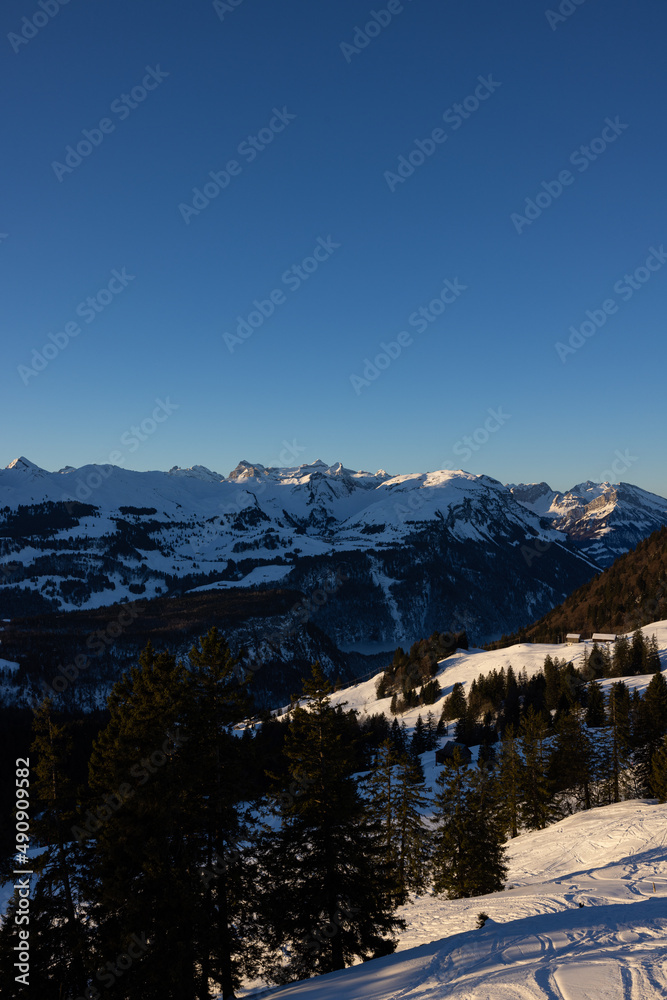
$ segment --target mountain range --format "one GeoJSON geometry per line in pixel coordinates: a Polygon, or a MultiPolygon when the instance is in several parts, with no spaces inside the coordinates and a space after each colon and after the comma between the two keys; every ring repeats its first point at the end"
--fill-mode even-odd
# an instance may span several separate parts
{"type": "Polygon", "coordinates": [[[381,469],[373,474],[319,461],[288,468],[274,468],[243,461],[226,477],[201,466],[143,473],[100,464],[49,472],[22,457],[0,472],[0,617],[95,608],[122,601],[186,593],[201,589],[279,586],[305,595],[308,620],[323,630],[341,650],[375,651],[408,644],[435,630],[465,629],[474,643],[492,639],[537,619],[592,576],[667,521],[667,501],[636,486],[583,483],[562,494],[543,483],[504,485],[489,476],[449,470],[393,476],[381,469]]]}

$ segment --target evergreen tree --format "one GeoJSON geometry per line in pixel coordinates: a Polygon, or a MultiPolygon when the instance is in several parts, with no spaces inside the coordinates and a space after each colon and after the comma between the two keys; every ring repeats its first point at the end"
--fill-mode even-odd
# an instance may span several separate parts
{"type": "Polygon", "coordinates": [[[75,791],[67,770],[72,752],[71,727],[55,720],[50,699],[46,699],[35,712],[33,720],[33,741],[30,752],[33,769],[33,779],[30,789],[32,816],[31,831],[35,841],[45,847],[44,853],[31,864],[40,874],[34,889],[31,910],[31,962],[33,978],[47,980],[64,995],[83,993],[87,980],[85,971],[86,937],[77,906],[81,898],[76,856],[78,847],[67,824],[72,822],[75,808],[75,791]],[[40,916],[39,936],[35,934],[38,912],[40,916]]]}
{"type": "Polygon", "coordinates": [[[548,775],[548,756],[546,744],[547,726],[542,716],[535,711],[531,705],[522,721],[519,732],[525,765],[522,774],[523,782],[520,815],[522,823],[530,829],[543,829],[547,824],[550,814],[551,791],[548,775]]]}
{"type": "Polygon", "coordinates": [[[601,686],[596,680],[591,680],[587,687],[586,710],[585,722],[588,727],[597,728],[605,725],[606,721],[605,704],[603,691],[601,686]]]}
{"type": "Polygon", "coordinates": [[[545,690],[545,707],[550,711],[557,708],[561,693],[558,657],[555,664],[552,658],[548,653],[545,658],[543,667],[546,685],[545,690]]]}
{"type": "Polygon", "coordinates": [[[71,831],[83,845],[92,837],[95,916],[99,925],[92,960],[97,970],[127,951],[135,934],[145,945],[142,956],[114,983],[114,993],[126,1000],[139,995],[154,1000],[168,998],[190,1000],[196,996],[195,937],[198,929],[197,910],[199,887],[198,868],[201,857],[183,836],[189,825],[187,787],[179,762],[186,711],[187,670],[170,653],[155,654],[150,644],[141,654],[139,663],[115,685],[108,699],[111,720],[95,741],[89,767],[90,798],[86,812],[71,831]]]}
{"type": "Polygon", "coordinates": [[[609,724],[603,733],[599,753],[598,774],[603,786],[603,802],[620,802],[627,790],[627,770],[631,762],[631,745],[630,700],[627,687],[621,680],[611,685],[608,714],[609,724]]]}
{"type": "Polygon", "coordinates": [[[648,643],[647,650],[646,673],[656,673],[660,672],[662,668],[659,650],[656,636],[654,633],[648,643]]]}
{"type": "Polygon", "coordinates": [[[438,741],[437,725],[435,717],[432,711],[428,711],[425,726],[426,751],[432,751],[437,747],[438,741]]]}
{"type": "Polygon", "coordinates": [[[504,731],[507,726],[512,726],[517,730],[520,720],[520,691],[514,671],[511,665],[509,665],[506,676],[505,690],[502,717],[500,721],[500,728],[504,731]]]}
{"type": "Polygon", "coordinates": [[[493,775],[484,764],[469,768],[464,765],[457,749],[452,761],[447,763],[437,780],[442,790],[436,795],[436,817],[439,822],[433,859],[435,893],[445,893],[449,899],[481,895],[502,890],[507,873],[504,842],[497,783],[493,775]]]}
{"type": "Polygon", "coordinates": [[[499,768],[499,784],[502,805],[501,814],[505,831],[513,838],[518,837],[518,829],[521,807],[521,798],[524,781],[523,772],[524,766],[513,726],[509,725],[505,731],[501,745],[499,768]]]}
{"type": "Polygon", "coordinates": [[[595,679],[607,676],[611,673],[612,669],[611,654],[606,644],[600,647],[597,642],[594,642],[587,661],[587,670],[584,676],[588,679],[595,679]]]}
{"type": "Polygon", "coordinates": [[[528,678],[524,670],[522,672],[521,685],[523,696],[523,717],[528,713],[530,709],[541,715],[546,715],[545,697],[546,683],[544,674],[540,673],[528,678]]]}
{"type": "Polygon", "coordinates": [[[162,1000],[206,1000],[217,987],[225,998],[233,997],[242,971],[252,970],[253,915],[238,844],[244,832],[236,808],[244,790],[236,759],[238,750],[230,729],[248,710],[238,663],[215,628],[189,652],[190,669],[167,653],[155,654],[150,644],[141,655],[139,665],[117,683],[109,697],[110,721],[95,742],[89,765],[90,809],[72,830],[82,842],[93,836],[92,857],[95,911],[99,926],[95,968],[125,951],[133,940],[143,942],[142,954],[114,985],[114,995],[162,1000]]]}
{"type": "Polygon", "coordinates": [[[642,794],[654,797],[652,760],[654,755],[658,750],[667,731],[667,684],[661,672],[654,674],[640,703],[635,724],[634,740],[635,746],[635,758],[637,777],[642,794]]]}
{"type": "Polygon", "coordinates": [[[441,694],[441,689],[437,678],[432,678],[431,680],[424,684],[419,693],[418,700],[418,704],[425,705],[434,704],[439,698],[441,694]]]}
{"type": "Polygon", "coordinates": [[[423,780],[423,772],[416,771],[411,761],[404,760],[399,762],[397,779],[395,828],[397,855],[397,885],[403,899],[407,898],[408,892],[423,893],[430,880],[431,832],[424,822],[423,815],[430,803],[423,780]]]}
{"type": "Polygon", "coordinates": [[[403,756],[407,754],[408,748],[405,728],[399,724],[398,719],[394,718],[391,727],[390,739],[394,752],[397,757],[403,756]]]}
{"type": "Polygon", "coordinates": [[[634,675],[642,674],[646,672],[647,651],[646,641],[641,628],[637,628],[633,634],[630,651],[630,672],[634,675]]]}
{"type": "Polygon", "coordinates": [[[74,805],[74,790],[67,773],[72,747],[70,726],[56,721],[50,700],[46,700],[36,709],[33,719],[33,738],[29,759],[32,769],[32,782],[28,766],[17,771],[17,803],[24,804],[30,819],[26,821],[16,812],[20,822],[29,822],[31,842],[44,848],[41,854],[33,855],[25,865],[20,862],[24,854],[14,854],[6,875],[14,883],[30,884],[29,910],[23,910],[18,892],[14,892],[0,925],[0,979],[3,997],[54,1000],[83,994],[88,982],[84,961],[86,937],[78,909],[81,899],[76,852],[68,827],[74,805]],[[16,980],[25,970],[14,965],[19,961],[18,947],[25,942],[26,930],[29,935],[28,975],[25,980],[16,980]],[[14,869],[23,871],[22,875],[10,874],[14,869]],[[37,873],[29,878],[27,872],[37,873]]]}
{"type": "Polygon", "coordinates": [[[248,862],[243,861],[242,846],[250,832],[240,811],[239,800],[244,793],[245,779],[233,726],[251,713],[251,700],[240,670],[240,658],[234,658],[226,641],[215,627],[188,653],[190,668],[188,676],[187,715],[184,721],[184,734],[187,738],[182,755],[183,770],[187,773],[188,795],[192,803],[188,824],[193,843],[200,842],[205,866],[202,881],[201,905],[198,910],[200,996],[208,996],[209,980],[219,983],[223,998],[233,997],[243,974],[252,977],[256,970],[253,894],[248,862]]]}
{"type": "Polygon", "coordinates": [[[419,713],[410,743],[410,752],[412,757],[418,757],[428,750],[428,740],[425,725],[421,715],[419,713]]]}
{"type": "Polygon", "coordinates": [[[614,644],[613,663],[612,675],[618,677],[627,676],[632,672],[631,665],[631,656],[630,643],[626,635],[620,635],[614,644]]]}
{"type": "Polygon", "coordinates": [[[415,769],[413,761],[407,758],[396,758],[390,743],[386,742],[380,747],[375,767],[368,779],[370,812],[374,816],[382,831],[381,837],[386,857],[389,861],[391,870],[392,898],[397,905],[404,903],[410,891],[424,892],[429,876],[428,866],[430,833],[423,820],[422,814],[429,802],[424,785],[415,769]]]}
{"type": "MultiPolygon", "coordinates": [[[[575,809],[589,809],[591,805],[591,785],[593,777],[593,747],[584,724],[581,709],[576,708],[571,713],[563,714],[559,720],[556,730],[556,738],[550,761],[550,776],[552,788],[557,792],[566,791],[568,800],[574,797],[575,809]]],[[[567,814],[571,811],[569,805],[564,810],[561,805],[561,812],[567,814]]]]}
{"type": "Polygon", "coordinates": [[[454,732],[455,740],[468,746],[476,745],[477,725],[466,704],[457,721],[454,732]]]}
{"type": "Polygon", "coordinates": [[[653,755],[652,762],[652,778],[651,782],[653,794],[662,803],[667,802],[667,736],[664,736],[661,744],[653,755]]]}
{"type": "Polygon", "coordinates": [[[463,684],[457,681],[453,687],[452,691],[443,704],[442,715],[442,719],[446,722],[452,721],[459,718],[466,711],[466,701],[463,684]]]}
{"type": "Polygon", "coordinates": [[[437,741],[448,734],[448,726],[441,713],[436,730],[437,741]]]}
{"type": "Polygon", "coordinates": [[[398,757],[391,741],[387,739],[378,749],[373,769],[368,778],[368,789],[370,808],[381,831],[380,838],[385,856],[392,872],[392,898],[399,904],[404,901],[399,885],[398,872],[398,854],[396,830],[397,774],[398,757]]]}
{"type": "Polygon", "coordinates": [[[344,738],[343,710],[330,705],[331,686],[316,663],[310,680],[304,682],[305,708],[297,707],[284,745],[291,775],[302,791],[284,808],[282,829],[265,855],[268,883],[265,903],[269,920],[267,937],[275,956],[286,944],[290,954],[287,965],[276,957],[266,972],[274,981],[283,982],[342,969],[356,958],[368,959],[394,951],[393,932],[403,924],[394,914],[391,860],[386,857],[386,843],[381,818],[372,816],[362,799],[351,772],[355,761],[344,738]]]}

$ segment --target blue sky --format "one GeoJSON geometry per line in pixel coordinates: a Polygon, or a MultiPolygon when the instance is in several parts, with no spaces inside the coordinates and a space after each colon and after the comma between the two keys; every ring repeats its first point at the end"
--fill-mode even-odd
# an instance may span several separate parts
{"type": "Polygon", "coordinates": [[[491,0],[384,0],[192,2],[69,1],[6,0],[2,12],[0,75],[4,95],[4,185],[0,218],[5,360],[0,378],[4,412],[4,465],[21,453],[47,469],[104,461],[120,450],[125,468],[150,469],[203,464],[227,474],[241,458],[274,465],[292,449],[296,462],[322,460],[395,473],[461,467],[508,482],[546,480],[559,489],[605,473],[667,495],[664,432],[665,306],[667,286],[664,164],[667,8],[654,0],[570,3],[547,5],[491,0]],[[134,426],[143,427],[141,446],[130,454],[120,439],[134,426]],[[152,420],[159,400],[167,403],[168,419],[152,420]]]}

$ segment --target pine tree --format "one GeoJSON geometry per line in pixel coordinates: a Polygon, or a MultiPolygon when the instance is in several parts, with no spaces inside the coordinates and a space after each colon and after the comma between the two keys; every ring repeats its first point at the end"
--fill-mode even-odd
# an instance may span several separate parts
{"type": "Polygon", "coordinates": [[[81,898],[77,865],[77,846],[67,825],[72,822],[75,805],[75,790],[67,772],[72,753],[71,727],[55,720],[50,699],[46,699],[33,715],[33,741],[29,756],[33,764],[33,780],[29,791],[33,815],[31,832],[36,841],[45,847],[43,854],[33,861],[33,867],[40,873],[34,889],[31,910],[32,939],[31,958],[33,978],[48,980],[65,995],[83,993],[87,980],[85,969],[86,936],[77,905],[81,898]]]}
{"type": "Polygon", "coordinates": [[[405,728],[399,724],[398,719],[394,718],[391,726],[390,739],[394,752],[397,757],[403,756],[407,754],[408,748],[405,728]]]}
{"type": "Polygon", "coordinates": [[[522,774],[523,778],[522,799],[520,814],[521,822],[530,829],[543,829],[547,824],[550,814],[551,791],[548,775],[548,756],[546,744],[547,726],[543,718],[531,706],[522,721],[519,733],[525,764],[522,774]]]}
{"type": "Polygon", "coordinates": [[[367,959],[394,951],[393,932],[403,924],[394,914],[391,864],[386,855],[382,824],[368,810],[351,773],[355,759],[345,738],[345,723],[342,707],[333,708],[330,703],[331,686],[316,663],[310,680],[304,681],[305,708],[297,707],[284,745],[291,775],[301,790],[284,809],[282,829],[264,856],[268,885],[265,902],[268,918],[267,935],[275,956],[286,945],[289,951],[288,964],[276,959],[266,971],[274,981],[283,982],[342,969],[355,958],[367,959]]]}
{"type": "Polygon", "coordinates": [[[428,750],[428,743],[425,725],[421,715],[419,713],[410,743],[410,752],[412,757],[418,757],[428,750]]]}
{"type": "Polygon", "coordinates": [[[618,677],[626,676],[631,673],[631,656],[630,643],[626,635],[620,635],[614,645],[613,664],[612,675],[618,677]]]}
{"type": "Polygon", "coordinates": [[[546,683],[545,694],[545,707],[550,711],[558,707],[561,692],[558,659],[554,662],[551,656],[548,653],[544,661],[543,669],[546,683]]]}
{"type": "Polygon", "coordinates": [[[398,855],[396,831],[397,768],[399,758],[391,741],[387,739],[378,749],[374,765],[367,782],[370,808],[381,831],[380,836],[385,856],[392,871],[392,896],[396,902],[403,902],[398,883],[398,855]]]}
{"type": "Polygon", "coordinates": [[[502,740],[499,767],[499,783],[502,805],[501,814],[505,831],[513,838],[517,837],[521,806],[521,795],[524,782],[523,773],[524,766],[513,726],[509,725],[506,729],[502,740]]]}
{"type": "Polygon", "coordinates": [[[99,922],[96,967],[126,951],[132,939],[144,942],[143,954],[114,984],[114,995],[127,998],[139,995],[150,1000],[210,998],[211,987],[220,987],[224,998],[233,997],[242,970],[252,966],[253,918],[246,915],[248,882],[237,845],[244,832],[236,808],[245,789],[237,760],[238,749],[230,730],[248,709],[238,664],[215,628],[189,652],[189,669],[168,653],[155,654],[150,644],[141,655],[139,664],[118,682],[109,697],[110,721],[95,742],[89,768],[90,799],[88,812],[72,830],[83,843],[93,838],[91,869],[95,887],[95,914],[99,922]]]}
{"type": "Polygon", "coordinates": [[[439,698],[441,694],[441,689],[437,678],[433,678],[423,685],[419,693],[418,699],[418,703],[422,705],[427,705],[434,704],[439,698]]]}
{"type": "Polygon", "coordinates": [[[113,984],[115,993],[125,1000],[138,995],[154,1000],[179,997],[190,1000],[196,996],[195,942],[200,885],[198,869],[203,857],[185,838],[191,804],[179,758],[183,743],[182,725],[187,714],[187,671],[170,653],[155,654],[150,643],[140,656],[140,662],[114,686],[108,700],[111,720],[95,741],[89,767],[90,798],[87,811],[73,828],[74,835],[84,844],[92,837],[95,916],[99,923],[94,960],[97,969],[126,952],[135,934],[146,946],[142,956],[113,984]]]}
{"type": "Polygon", "coordinates": [[[585,662],[586,670],[585,676],[594,679],[603,677],[605,672],[605,662],[603,652],[597,642],[593,642],[592,647],[589,654],[587,649],[588,658],[585,662]]]}
{"type": "Polygon", "coordinates": [[[653,634],[648,642],[647,649],[646,673],[657,673],[661,671],[662,667],[657,639],[655,634],[653,634]]]}
{"type": "Polygon", "coordinates": [[[667,683],[661,672],[654,674],[640,703],[634,729],[635,759],[638,782],[642,793],[650,797],[654,797],[652,760],[654,755],[658,750],[667,731],[667,683]]]}
{"type": "Polygon", "coordinates": [[[451,762],[447,763],[437,780],[442,790],[436,795],[436,817],[439,822],[433,859],[435,894],[444,893],[451,899],[481,895],[502,890],[507,871],[498,788],[495,778],[484,764],[469,768],[464,765],[457,749],[451,762]]]}
{"type": "Polygon", "coordinates": [[[252,886],[247,863],[243,862],[242,845],[249,833],[238,808],[245,784],[236,737],[232,733],[233,725],[250,714],[251,701],[240,667],[240,658],[233,657],[227,643],[215,627],[189,651],[188,710],[183,729],[187,739],[182,758],[192,805],[189,816],[192,842],[201,841],[206,866],[202,880],[203,905],[199,911],[199,932],[201,944],[200,996],[208,996],[209,978],[220,984],[223,998],[233,997],[235,988],[240,985],[242,974],[252,977],[256,970],[256,958],[252,886]]]}
{"type": "Polygon", "coordinates": [[[466,705],[462,711],[456,723],[454,734],[455,740],[468,746],[474,745],[476,742],[477,727],[474,718],[466,705]]]}
{"type": "Polygon", "coordinates": [[[520,695],[519,688],[513,668],[510,664],[507,669],[502,717],[500,728],[504,730],[508,726],[518,727],[520,720],[520,695]]]}
{"type": "Polygon", "coordinates": [[[432,751],[437,747],[438,741],[437,725],[435,717],[432,711],[428,711],[425,726],[426,751],[432,751]]]}
{"type": "Polygon", "coordinates": [[[447,722],[452,721],[459,718],[466,711],[466,701],[463,684],[457,681],[453,687],[452,691],[445,701],[443,706],[441,719],[447,722]]]}
{"type": "Polygon", "coordinates": [[[408,892],[423,893],[430,880],[431,833],[424,822],[423,815],[430,803],[423,780],[423,772],[416,771],[414,765],[408,760],[399,761],[397,777],[395,830],[397,857],[397,881],[400,897],[403,901],[407,898],[408,892]]]}
{"type": "Polygon", "coordinates": [[[635,675],[646,673],[647,649],[646,641],[641,628],[637,628],[633,634],[630,651],[630,672],[635,675]]]}
{"type": "Polygon", "coordinates": [[[422,892],[428,881],[428,865],[430,833],[424,823],[422,814],[429,802],[424,786],[415,770],[413,761],[407,758],[396,758],[390,743],[386,742],[379,749],[375,767],[368,778],[369,798],[369,808],[382,832],[381,837],[386,857],[391,865],[392,899],[399,905],[405,902],[410,891],[422,892]]]}
{"type": "Polygon", "coordinates": [[[661,744],[654,754],[652,760],[652,778],[651,782],[653,794],[662,803],[667,802],[667,736],[664,736],[661,744]]]}
{"type": "MultiPolygon", "coordinates": [[[[593,747],[584,724],[581,709],[577,707],[570,713],[563,714],[559,720],[556,730],[556,737],[550,761],[550,774],[552,787],[558,792],[563,791],[567,792],[567,799],[574,797],[575,809],[589,809],[591,805],[591,785],[593,777],[593,747]]],[[[561,811],[567,814],[571,809],[561,807],[561,811]]]]}
{"type": "Polygon", "coordinates": [[[599,750],[598,774],[603,786],[603,803],[620,802],[627,790],[627,770],[631,762],[631,745],[630,700],[627,687],[621,680],[612,685],[610,692],[608,714],[609,724],[603,732],[599,750]]]}
{"type": "Polygon", "coordinates": [[[436,736],[438,740],[447,735],[448,733],[448,726],[441,713],[436,730],[436,736]]]}
{"type": "Polygon", "coordinates": [[[606,719],[604,696],[601,685],[596,680],[591,680],[587,686],[586,713],[585,721],[587,726],[593,728],[597,728],[605,725],[606,719]]]}

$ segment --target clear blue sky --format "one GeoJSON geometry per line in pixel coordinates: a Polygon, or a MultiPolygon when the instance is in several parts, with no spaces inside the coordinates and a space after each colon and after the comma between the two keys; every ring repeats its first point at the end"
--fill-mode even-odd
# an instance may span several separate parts
{"type": "Polygon", "coordinates": [[[629,289],[625,282],[667,238],[665,207],[666,5],[655,1],[588,0],[557,20],[532,0],[396,0],[374,4],[360,0],[243,0],[239,3],[72,0],[49,18],[35,0],[5,0],[1,14],[4,180],[0,214],[4,355],[0,386],[4,411],[3,466],[21,453],[48,469],[106,461],[117,450],[127,468],[152,469],[200,463],[226,474],[241,458],[276,465],[288,442],[297,442],[297,462],[317,459],[392,473],[461,467],[506,481],[548,480],[557,489],[603,475],[623,453],[621,478],[667,495],[664,422],[666,263],[654,256],[629,289]],[[363,385],[365,358],[373,359],[404,330],[402,353],[363,385]],[[461,290],[430,323],[412,315],[440,295],[446,279],[461,290]],[[273,313],[244,340],[236,326],[274,291],[273,313]],[[588,310],[605,324],[560,356],[588,310]],[[185,208],[208,181],[216,195],[197,215],[185,208]],[[145,440],[131,452],[121,438],[144,420],[145,440]],[[94,139],[79,163],[65,152],[83,141],[86,129],[94,139]],[[542,211],[531,223],[525,222],[526,202],[541,192],[542,211]],[[157,398],[178,408],[152,424],[157,398]],[[491,434],[483,425],[498,407],[507,417],[491,434]],[[210,179],[236,160],[223,191],[210,179]],[[303,282],[290,268],[308,258],[303,282]],[[84,306],[92,295],[100,312],[84,306]]]}

